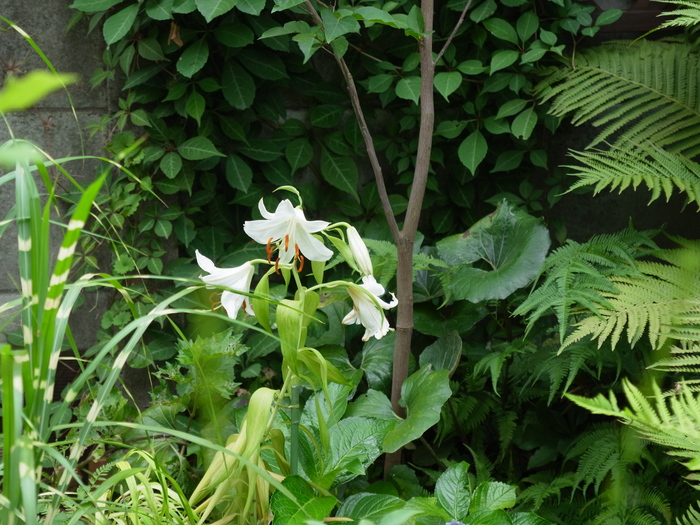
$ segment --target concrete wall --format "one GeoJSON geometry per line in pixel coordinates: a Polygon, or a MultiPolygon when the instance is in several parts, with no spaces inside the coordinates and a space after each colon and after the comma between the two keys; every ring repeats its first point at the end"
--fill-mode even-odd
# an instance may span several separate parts
{"type": "MultiPolygon", "coordinates": [[[[91,91],[87,81],[94,70],[102,65],[101,58],[105,46],[99,30],[87,36],[87,20],[82,20],[66,34],[66,27],[74,12],[68,8],[73,0],[0,0],[0,16],[14,23],[27,33],[59,72],[77,73],[82,81],[68,88],[69,93],[58,92],[41,101],[36,107],[25,112],[8,114],[7,121],[15,137],[31,140],[54,158],[81,155],[103,155],[104,133],[91,138],[85,130],[86,125],[113,111],[116,91],[109,83],[91,91]]],[[[24,74],[35,69],[48,69],[44,62],[22,35],[0,20],[0,85],[8,74],[24,74]]],[[[0,239],[0,304],[18,296],[18,268],[15,230],[11,226],[0,239]]],[[[74,332],[82,347],[92,344],[95,328],[99,323],[99,309],[95,309],[96,296],[90,296],[74,320],[74,332]]],[[[70,162],[64,166],[80,182],[90,182],[95,176],[95,162],[70,162]]],[[[0,185],[0,218],[4,218],[15,199],[13,184],[0,185]]],[[[0,122],[0,144],[11,137],[7,125],[0,122]]],[[[55,231],[52,244],[60,237],[60,231],[55,231]]]]}

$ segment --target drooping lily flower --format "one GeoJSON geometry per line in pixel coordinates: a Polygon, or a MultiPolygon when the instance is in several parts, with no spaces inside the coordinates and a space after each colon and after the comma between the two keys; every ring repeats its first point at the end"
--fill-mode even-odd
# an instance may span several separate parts
{"type": "MultiPolygon", "coordinates": [[[[198,265],[205,271],[209,273],[209,275],[199,277],[206,283],[212,285],[219,285],[243,292],[249,292],[254,271],[254,266],[249,262],[234,268],[217,268],[212,261],[197,250],[196,255],[198,265]]],[[[233,319],[237,318],[238,310],[242,307],[247,314],[254,315],[253,309],[247,296],[237,293],[229,291],[222,291],[221,303],[228,316],[233,319]]]]}
{"type": "Polygon", "coordinates": [[[362,324],[366,330],[361,340],[366,341],[373,336],[379,340],[390,331],[390,325],[382,310],[393,308],[398,304],[398,300],[392,292],[392,301],[388,303],[379,298],[386,293],[384,287],[380,285],[372,275],[362,277],[363,284],[359,285],[352,284],[348,286],[347,290],[353,301],[353,310],[348,313],[341,322],[346,325],[357,324],[362,324]]]}
{"type": "Polygon", "coordinates": [[[373,275],[373,267],[367,247],[355,227],[350,226],[347,229],[348,244],[358,269],[363,276],[373,275]]]}
{"type": "Polygon", "coordinates": [[[267,212],[262,199],[259,202],[259,210],[264,219],[244,222],[244,232],[257,242],[268,246],[268,255],[272,253],[272,244],[276,244],[279,251],[279,263],[288,264],[301,253],[306,258],[313,261],[328,261],[333,254],[331,250],[324,246],[322,242],[312,236],[312,233],[320,232],[329,226],[328,222],[318,220],[314,221],[307,221],[302,210],[294,207],[288,199],[282,200],[277,207],[274,213],[267,212]]]}

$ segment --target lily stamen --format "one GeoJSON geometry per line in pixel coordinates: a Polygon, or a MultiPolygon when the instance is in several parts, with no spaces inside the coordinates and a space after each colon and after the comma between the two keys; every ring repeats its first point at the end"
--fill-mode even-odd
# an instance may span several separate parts
{"type": "Polygon", "coordinates": [[[285,251],[288,251],[289,247],[289,234],[285,235],[285,251]]]}
{"type": "Polygon", "coordinates": [[[279,266],[280,258],[278,257],[275,262],[275,273],[277,274],[281,273],[279,271],[279,266]]]}
{"type": "Polygon", "coordinates": [[[303,255],[298,255],[300,263],[298,270],[297,268],[297,273],[301,273],[302,269],[303,271],[304,263],[305,259],[303,255]]]}
{"type": "Polygon", "coordinates": [[[267,260],[268,263],[271,263],[271,259],[274,249],[271,244],[274,238],[270,237],[267,242],[266,246],[267,260]]]}

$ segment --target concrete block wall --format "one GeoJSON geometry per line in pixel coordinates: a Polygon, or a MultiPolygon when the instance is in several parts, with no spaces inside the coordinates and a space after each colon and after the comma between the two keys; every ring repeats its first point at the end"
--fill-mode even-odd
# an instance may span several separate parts
{"type": "MultiPolygon", "coordinates": [[[[0,144],[10,139],[10,128],[15,137],[32,141],[54,158],[84,155],[103,156],[105,136],[100,133],[91,138],[85,128],[90,122],[99,121],[102,116],[113,111],[118,91],[109,82],[91,91],[87,81],[94,70],[102,65],[101,57],[105,46],[99,29],[87,36],[87,20],[83,20],[66,33],[66,29],[74,11],[68,8],[73,0],[0,0],[0,15],[20,27],[34,42],[59,72],[77,73],[81,79],[79,83],[69,86],[68,93],[59,91],[47,97],[30,110],[7,115],[7,124],[0,122],[0,144]]],[[[21,75],[35,69],[48,69],[44,62],[23,35],[0,19],[0,85],[9,74],[21,75]]],[[[11,226],[0,238],[0,305],[18,296],[18,267],[15,229],[11,226]]],[[[73,319],[73,330],[80,346],[84,348],[92,344],[100,316],[99,295],[87,295],[85,304],[73,319]]],[[[87,183],[95,178],[96,162],[73,161],[64,165],[68,172],[82,183],[87,183]]],[[[4,218],[15,199],[13,184],[0,185],[0,219],[4,218]]],[[[57,229],[52,236],[52,245],[61,237],[57,229]]]]}

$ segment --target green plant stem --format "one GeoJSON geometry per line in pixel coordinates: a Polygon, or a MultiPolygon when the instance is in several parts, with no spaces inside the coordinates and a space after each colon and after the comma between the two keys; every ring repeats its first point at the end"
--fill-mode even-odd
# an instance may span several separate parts
{"type": "Polygon", "coordinates": [[[290,440],[290,471],[291,475],[296,475],[298,472],[298,459],[299,437],[299,427],[301,414],[301,410],[299,404],[299,390],[300,388],[297,384],[291,387],[291,417],[290,440]]]}

